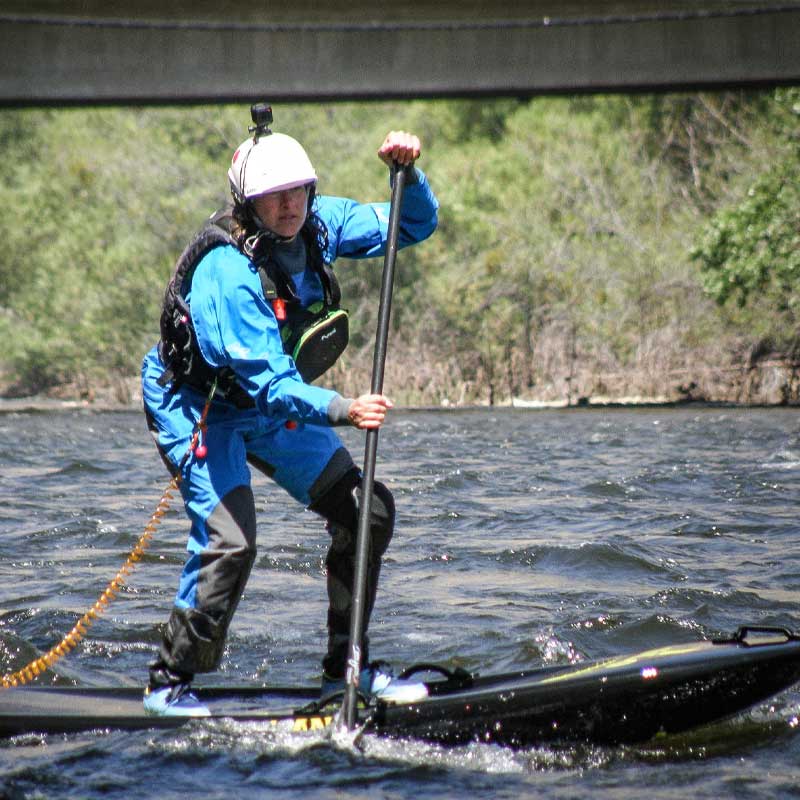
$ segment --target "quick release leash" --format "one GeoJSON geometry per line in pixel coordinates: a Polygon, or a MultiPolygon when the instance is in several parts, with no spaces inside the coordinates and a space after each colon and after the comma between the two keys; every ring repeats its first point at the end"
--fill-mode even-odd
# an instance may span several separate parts
{"type": "Polygon", "coordinates": [[[188,448],[182,459],[174,476],[163,493],[142,534],[122,566],[108,584],[93,606],[86,612],[56,646],[18,671],[4,675],[0,682],[0,690],[23,685],[33,680],[70,652],[86,635],[89,628],[98,617],[106,611],[110,603],[118,594],[126,580],[142,557],[170,506],[174,493],[180,485],[182,469],[193,452],[197,458],[205,458],[208,449],[203,439],[206,428],[206,420],[217,386],[216,379],[212,386],[188,448]]]}

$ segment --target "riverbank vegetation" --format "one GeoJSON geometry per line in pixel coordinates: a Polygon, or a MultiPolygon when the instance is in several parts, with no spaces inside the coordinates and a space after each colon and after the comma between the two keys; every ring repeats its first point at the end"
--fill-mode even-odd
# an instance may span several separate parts
{"type": "MultiPolygon", "coordinates": [[[[388,180],[375,152],[388,128],[414,130],[424,142],[420,167],[427,173],[441,203],[439,230],[428,242],[399,255],[385,388],[400,403],[430,404],[584,402],[629,398],[798,403],[800,234],[800,89],[778,89],[771,92],[406,102],[275,105],[275,128],[301,139],[316,166],[322,192],[372,200],[388,200],[388,180]]],[[[5,396],[43,393],[132,400],[142,355],[157,340],[160,301],[175,258],[209,213],[227,201],[226,167],[233,149],[246,135],[250,109],[243,105],[210,107],[0,110],[2,237],[0,261],[0,376],[5,396]]],[[[336,263],[352,322],[351,347],[323,382],[351,395],[369,386],[381,265],[380,260],[336,263]]]]}

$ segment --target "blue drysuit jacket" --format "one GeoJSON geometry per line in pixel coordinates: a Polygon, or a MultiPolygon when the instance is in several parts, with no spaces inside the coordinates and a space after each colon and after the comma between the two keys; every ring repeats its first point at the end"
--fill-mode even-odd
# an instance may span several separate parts
{"type": "MultiPolygon", "coordinates": [[[[337,392],[303,382],[290,356],[284,353],[277,320],[271,306],[265,298],[256,268],[249,259],[233,246],[221,246],[212,250],[199,263],[194,274],[188,299],[199,346],[204,359],[214,368],[231,367],[241,385],[252,398],[259,413],[281,424],[288,419],[329,426],[328,409],[337,392]]],[[[340,257],[359,259],[380,256],[385,252],[389,217],[389,203],[359,203],[349,199],[322,195],[315,199],[315,211],[328,231],[328,247],[325,257],[330,264],[340,257]]],[[[407,181],[401,209],[398,247],[421,242],[436,229],[438,204],[424,174],[416,169],[416,181],[407,181]]],[[[297,290],[305,307],[323,296],[316,274],[307,268],[302,280],[296,280],[297,290]]],[[[154,371],[144,368],[145,396],[157,391],[151,381],[154,371]]],[[[156,351],[151,351],[145,361],[158,359],[156,351]]]]}

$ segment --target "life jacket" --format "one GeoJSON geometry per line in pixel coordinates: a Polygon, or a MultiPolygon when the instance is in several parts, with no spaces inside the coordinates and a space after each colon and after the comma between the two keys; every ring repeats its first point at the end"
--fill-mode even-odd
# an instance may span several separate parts
{"type": "MultiPolygon", "coordinates": [[[[294,289],[292,281],[270,257],[271,245],[265,238],[255,246],[255,253],[246,256],[256,265],[265,299],[272,307],[280,328],[284,351],[293,357],[298,371],[305,381],[310,382],[330,368],[346,347],[349,337],[348,313],[339,307],[341,291],[332,269],[325,263],[318,242],[303,228],[310,265],[319,279],[323,290],[323,300],[304,308],[294,289]]],[[[177,262],[165,293],[160,321],[159,355],[166,368],[157,381],[162,387],[171,383],[174,389],[184,383],[204,393],[209,391],[216,380],[215,395],[231,402],[241,408],[253,408],[254,401],[239,384],[232,369],[211,367],[202,357],[192,322],[189,304],[186,299],[195,270],[203,257],[216,247],[231,245],[242,251],[238,241],[232,234],[234,223],[231,207],[215,213],[186,247],[177,262]]]]}

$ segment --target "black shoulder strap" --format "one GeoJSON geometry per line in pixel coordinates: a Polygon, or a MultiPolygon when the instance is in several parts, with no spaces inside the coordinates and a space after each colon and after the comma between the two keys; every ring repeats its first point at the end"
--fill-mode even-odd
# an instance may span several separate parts
{"type": "Polygon", "coordinates": [[[162,342],[169,342],[175,325],[175,315],[181,316],[183,313],[179,307],[178,298],[184,300],[184,288],[189,283],[197,266],[205,254],[216,247],[227,244],[237,245],[231,233],[231,222],[230,211],[223,210],[211,217],[185,248],[178,259],[165,292],[160,323],[162,342]]]}
{"type": "MultiPolygon", "coordinates": [[[[265,298],[269,303],[278,298],[293,302],[299,301],[290,278],[277,268],[271,256],[269,241],[265,239],[255,245],[253,254],[249,256],[256,266],[265,298]]],[[[194,260],[194,266],[212,248],[224,243],[229,243],[239,248],[239,244],[231,234],[233,223],[231,208],[226,208],[213,215],[184,253],[194,260]]],[[[312,268],[318,275],[323,289],[325,304],[329,307],[338,308],[341,300],[341,289],[330,265],[326,264],[316,240],[310,241],[310,235],[306,235],[306,243],[312,268]]]]}
{"type": "MultiPolygon", "coordinates": [[[[279,288],[274,276],[274,270],[270,268],[269,248],[262,246],[256,245],[256,250],[263,248],[265,252],[261,254],[255,253],[252,259],[256,265],[265,298],[269,303],[279,297],[279,288]]],[[[239,249],[239,243],[232,238],[233,219],[231,209],[227,208],[220,211],[213,215],[209,220],[203,231],[207,230],[210,237],[221,234],[223,238],[227,237],[229,242],[239,249]]],[[[282,292],[285,287],[281,286],[282,292]]]]}
{"type": "Polygon", "coordinates": [[[337,279],[331,266],[323,262],[317,269],[320,277],[324,292],[325,292],[327,305],[336,308],[340,305],[341,299],[341,290],[337,279]]]}
{"type": "MultiPolygon", "coordinates": [[[[269,245],[265,242],[261,247],[256,246],[256,250],[263,248],[263,252],[256,254],[253,260],[257,267],[265,298],[269,301],[279,298],[291,302],[299,302],[292,280],[277,265],[271,257],[269,245]]],[[[341,299],[341,290],[331,267],[323,262],[317,243],[309,242],[309,237],[305,236],[306,247],[310,265],[317,274],[322,284],[325,306],[337,308],[341,299]]]]}
{"type": "Polygon", "coordinates": [[[341,301],[341,290],[337,279],[331,266],[325,262],[322,250],[313,230],[304,229],[305,240],[310,264],[319,277],[323,290],[325,304],[329,307],[338,308],[341,301]]]}
{"type": "Polygon", "coordinates": [[[176,291],[181,292],[182,286],[187,279],[191,280],[193,273],[199,263],[208,252],[216,247],[228,244],[238,248],[238,244],[232,233],[233,220],[230,209],[224,209],[211,216],[187,246],[179,258],[173,279],[176,291]]]}

